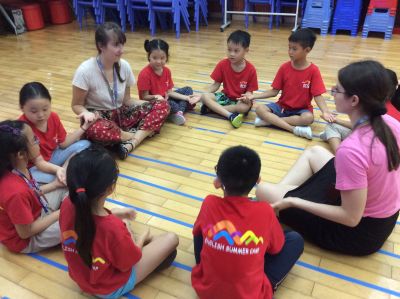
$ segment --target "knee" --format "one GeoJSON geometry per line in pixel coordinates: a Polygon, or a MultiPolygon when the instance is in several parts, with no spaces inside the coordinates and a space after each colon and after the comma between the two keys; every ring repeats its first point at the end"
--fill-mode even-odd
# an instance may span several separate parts
{"type": "Polygon", "coordinates": [[[172,232],[168,232],[165,237],[168,244],[171,244],[171,247],[176,248],[179,244],[179,238],[176,234],[172,232]]]}
{"type": "Polygon", "coordinates": [[[286,231],[285,234],[285,243],[289,246],[290,246],[292,252],[296,254],[298,257],[303,253],[304,249],[304,240],[303,238],[298,232],[294,231],[286,231]]]}
{"type": "Polygon", "coordinates": [[[324,152],[326,152],[326,149],[320,146],[316,145],[317,146],[313,146],[306,149],[304,153],[305,154],[309,156],[311,158],[321,155],[324,152]]]}
{"type": "Polygon", "coordinates": [[[201,99],[200,99],[203,104],[204,104],[210,101],[211,99],[211,94],[209,93],[205,93],[201,95],[201,99]]]}
{"type": "Polygon", "coordinates": [[[268,112],[268,110],[266,106],[264,105],[258,105],[255,110],[257,115],[260,113],[268,112]]]}
{"type": "Polygon", "coordinates": [[[301,114],[301,117],[305,125],[311,125],[314,121],[314,116],[313,114],[309,112],[304,112],[306,113],[301,114]]]}

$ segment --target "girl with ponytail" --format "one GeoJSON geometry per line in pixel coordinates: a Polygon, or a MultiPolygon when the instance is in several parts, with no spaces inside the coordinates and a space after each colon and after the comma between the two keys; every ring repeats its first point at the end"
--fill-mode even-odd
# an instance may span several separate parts
{"type": "Polygon", "coordinates": [[[92,147],[74,156],[69,163],[67,170],[67,184],[69,191],[69,196],[62,204],[60,215],[60,225],[62,240],[62,247],[67,262],[70,276],[80,287],[83,291],[101,298],[118,298],[133,289],[135,285],[141,281],[157,268],[169,266],[175,257],[178,238],[174,233],[167,233],[157,236],[151,237],[148,230],[135,238],[130,226],[130,221],[135,219],[137,213],[132,209],[123,208],[109,210],[104,206],[107,197],[114,192],[119,172],[117,164],[110,154],[101,147],[92,147]]]}
{"type": "Polygon", "coordinates": [[[306,150],[288,173],[278,185],[264,184],[258,187],[257,195],[260,200],[268,200],[279,213],[279,220],[299,232],[306,238],[323,248],[351,255],[366,255],[378,251],[391,233],[396,223],[400,207],[400,122],[386,114],[385,104],[391,87],[388,72],[380,63],[370,60],[351,63],[339,71],[337,84],[332,91],[337,111],[348,115],[352,125],[352,132],[339,146],[335,157],[323,147],[312,147],[306,150]]]}

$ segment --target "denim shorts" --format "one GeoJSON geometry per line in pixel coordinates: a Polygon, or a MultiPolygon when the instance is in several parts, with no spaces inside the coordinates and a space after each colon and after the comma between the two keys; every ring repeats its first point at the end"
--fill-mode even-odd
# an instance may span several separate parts
{"type": "Polygon", "coordinates": [[[134,267],[132,267],[132,271],[130,276],[126,284],[121,287],[115,291],[109,294],[105,295],[94,295],[97,297],[105,299],[115,299],[119,298],[125,294],[130,292],[131,291],[132,291],[135,286],[136,278],[136,272],[134,267]]]}
{"type": "Polygon", "coordinates": [[[280,117],[289,117],[295,115],[300,115],[306,112],[310,112],[311,113],[309,109],[302,109],[286,110],[277,103],[269,103],[265,105],[272,111],[272,113],[280,117]]]}

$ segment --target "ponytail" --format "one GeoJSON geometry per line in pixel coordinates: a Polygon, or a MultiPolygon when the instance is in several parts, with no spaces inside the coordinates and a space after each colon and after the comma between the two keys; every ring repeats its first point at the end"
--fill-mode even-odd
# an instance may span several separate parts
{"type": "Polygon", "coordinates": [[[92,264],[92,249],[96,231],[96,227],[93,215],[93,208],[97,207],[99,201],[109,194],[107,193],[115,186],[119,172],[117,164],[111,155],[103,148],[99,146],[93,145],[91,147],[82,151],[71,158],[67,170],[67,184],[69,191],[69,195],[75,209],[75,221],[74,228],[78,237],[76,245],[77,250],[84,263],[90,268],[92,264]]]}
{"type": "MultiPolygon", "coordinates": [[[[400,155],[397,141],[390,127],[382,120],[382,115],[386,113],[385,105],[391,85],[388,72],[379,62],[369,60],[351,63],[339,71],[338,80],[345,90],[348,96],[357,95],[359,99],[362,110],[369,118],[370,124],[374,134],[373,143],[376,137],[384,145],[387,156],[387,161],[388,171],[397,170],[400,164],[400,155]]],[[[371,151],[373,145],[371,143],[371,151]]]]}

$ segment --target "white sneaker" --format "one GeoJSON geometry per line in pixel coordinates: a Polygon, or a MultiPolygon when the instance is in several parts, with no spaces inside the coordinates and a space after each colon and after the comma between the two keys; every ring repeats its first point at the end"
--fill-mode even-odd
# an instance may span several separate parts
{"type": "Polygon", "coordinates": [[[295,126],[293,132],[296,136],[307,138],[307,139],[312,140],[312,131],[310,127],[308,126],[295,126]]]}
{"type": "Polygon", "coordinates": [[[265,121],[258,117],[256,117],[254,123],[255,127],[271,126],[270,125],[272,124],[270,123],[265,121]]]}
{"type": "Polygon", "coordinates": [[[168,118],[170,121],[177,125],[181,125],[185,124],[186,120],[184,116],[182,111],[179,111],[175,113],[170,115],[168,118]]]}

